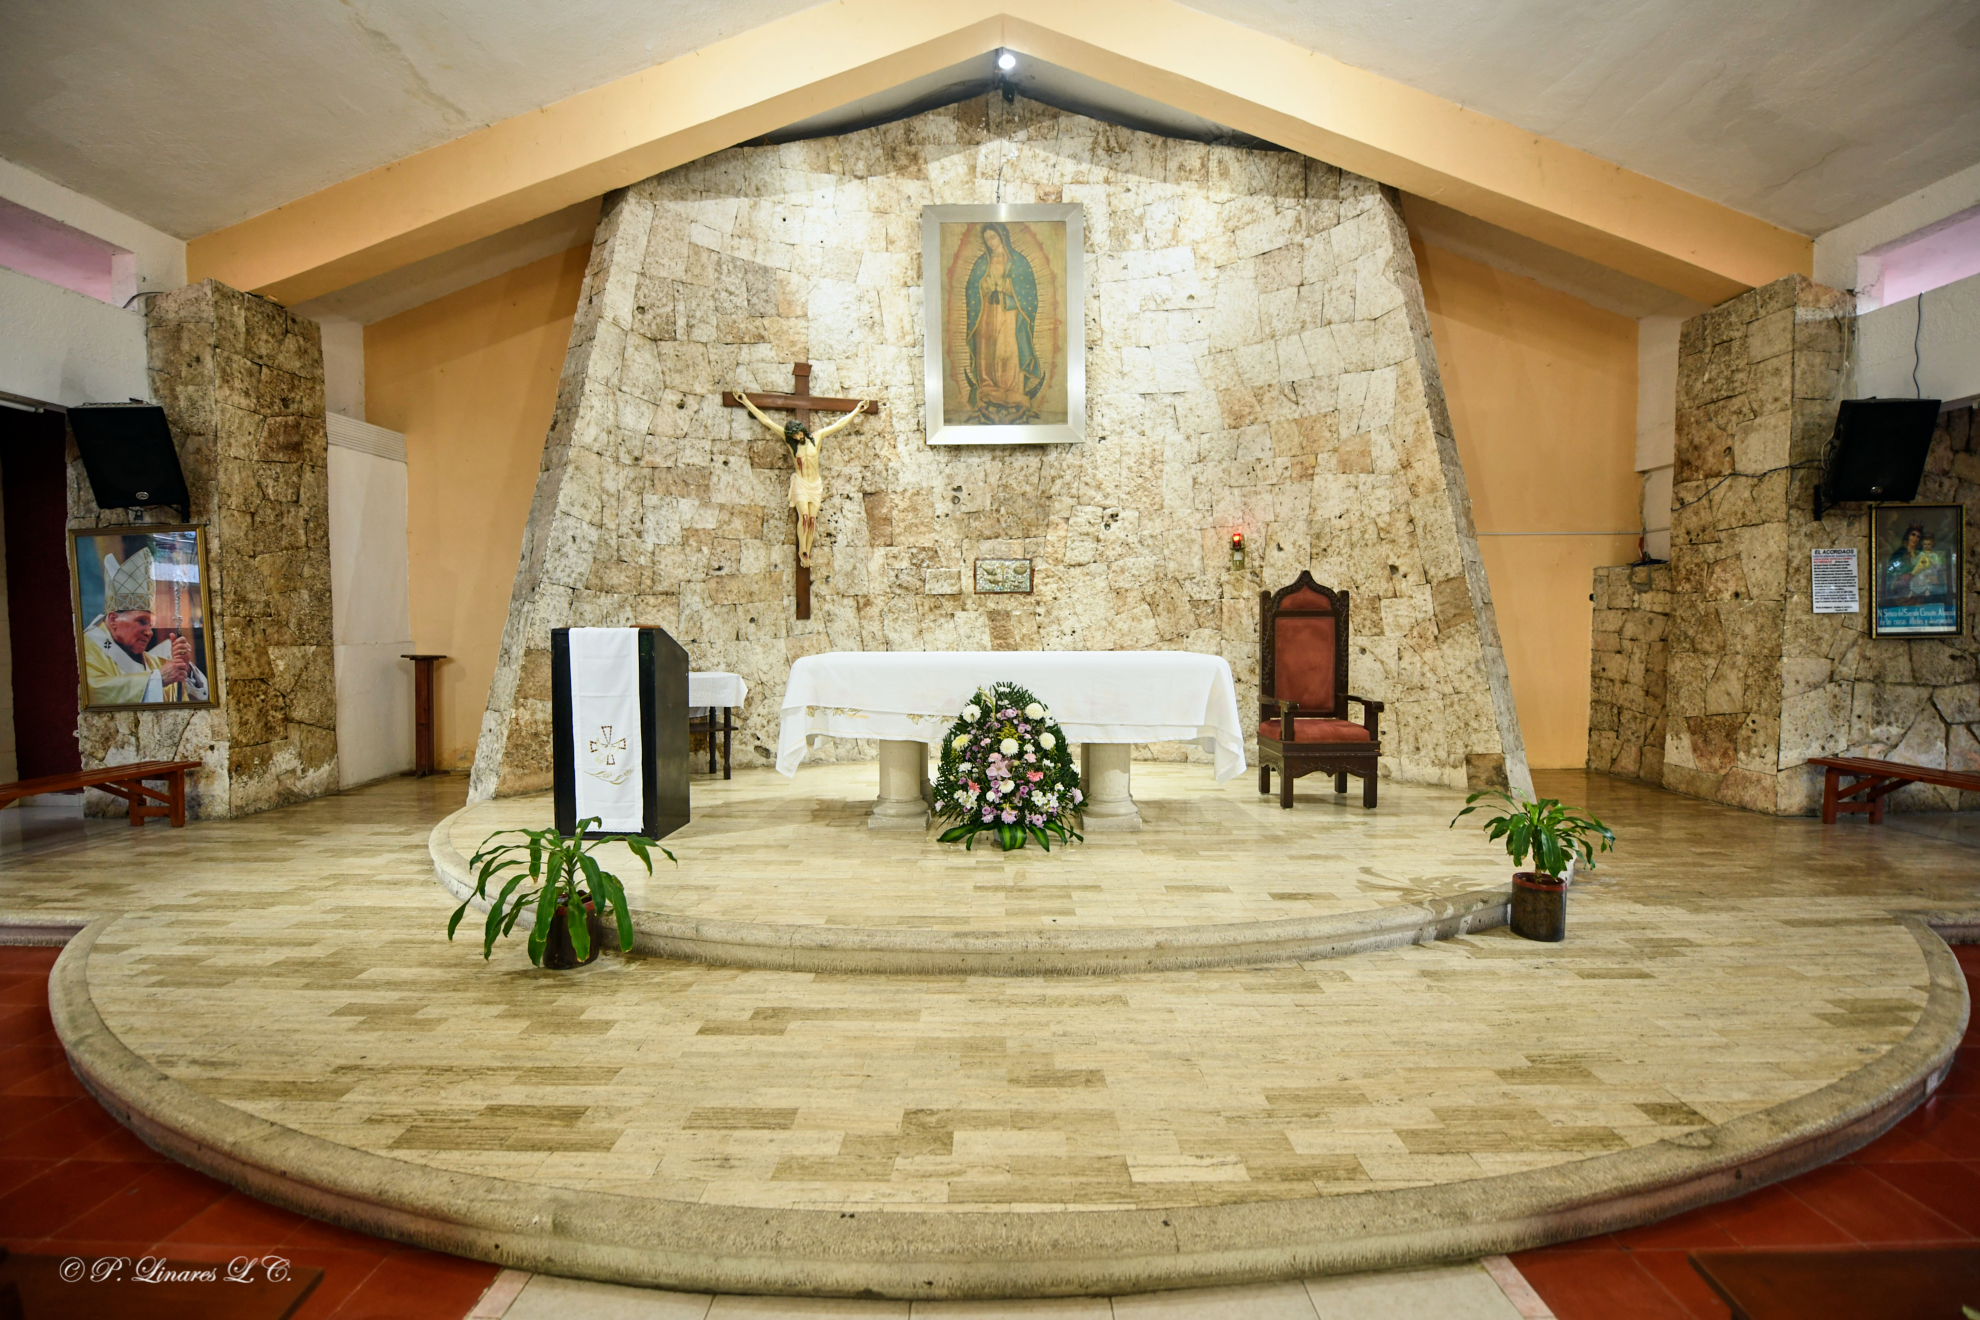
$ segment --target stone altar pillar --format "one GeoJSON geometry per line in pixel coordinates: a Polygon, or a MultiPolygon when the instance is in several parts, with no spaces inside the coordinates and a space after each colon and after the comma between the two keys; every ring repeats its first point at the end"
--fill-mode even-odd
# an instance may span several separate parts
{"type": "Polygon", "coordinates": [[[1128,744],[1081,743],[1081,784],[1084,794],[1082,833],[1103,832],[1133,832],[1142,829],[1142,821],[1131,795],[1130,772],[1132,746],[1128,744]]]}
{"type": "Polygon", "coordinates": [[[925,830],[928,824],[930,788],[926,772],[928,753],[926,744],[921,742],[881,740],[879,744],[879,794],[867,825],[873,830],[925,830]]]}

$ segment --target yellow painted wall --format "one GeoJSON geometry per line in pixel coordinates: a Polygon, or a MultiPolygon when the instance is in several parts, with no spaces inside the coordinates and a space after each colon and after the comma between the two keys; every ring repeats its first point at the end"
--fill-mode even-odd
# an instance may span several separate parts
{"type": "Polygon", "coordinates": [[[588,247],[577,247],[368,326],[365,332],[366,415],[369,421],[407,434],[408,518],[412,630],[416,649],[452,657],[436,669],[436,758],[441,767],[471,765],[507,611],[525,527],[588,255],[588,247]]]}
{"type": "Polygon", "coordinates": [[[1634,561],[1641,522],[1639,481],[1634,469],[1637,378],[1637,323],[1526,279],[1418,243],[1415,250],[1455,435],[1465,472],[1530,764],[1535,768],[1580,767],[1586,760],[1592,607],[1588,598],[1594,566],[1634,561]]]}

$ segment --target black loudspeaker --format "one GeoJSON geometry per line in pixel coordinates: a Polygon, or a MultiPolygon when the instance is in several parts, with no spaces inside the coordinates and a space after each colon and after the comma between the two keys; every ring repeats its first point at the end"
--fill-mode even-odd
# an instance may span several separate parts
{"type": "Polygon", "coordinates": [[[162,407],[144,404],[93,404],[70,408],[67,415],[97,506],[103,510],[163,505],[177,509],[182,519],[189,518],[189,493],[162,407]]]}
{"type": "MultiPolygon", "coordinates": [[[[643,797],[643,836],[660,840],[690,823],[688,703],[688,657],[685,649],[662,628],[647,626],[637,629],[638,688],[642,734],[639,740],[643,797]]],[[[573,710],[569,628],[554,628],[551,637],[553,810],[555,826],[564,837],[575,836],[577,823],[576,792],[579,759],[573,710]]],[[[602,837],[626,832],[601,829],[602,837]]]]}
{"type": "Polygon", "coordinates": [[[1817,495],[1816,517],[1821,517],[1822,505],[1850,501],[1909,502],[1915,499],[1939,413],[1940,401],[1872,399],[1843,400],[1841,404],[1824,478],[1817,495]]]}

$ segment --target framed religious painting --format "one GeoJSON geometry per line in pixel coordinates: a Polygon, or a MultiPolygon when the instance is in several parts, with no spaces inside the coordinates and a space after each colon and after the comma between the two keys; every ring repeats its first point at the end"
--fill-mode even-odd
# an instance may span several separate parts
{"type": "Polygon", "coordinates": [[[203,526],[160,526],[80,529],[71,532],[71,575],[75,593],[82,705],[85,710],[206,707],[214,704],[212,655],[214,644],[203,526]]]}
{"type": "Polygon", "coordinates": [[[1880,637],[1926,637],[1963,635],[1965,598],[1964,509],[1962,505],[1891,504],[1870,506],[1870,561],[1872,565],[1871,633],[1880,637]]]}
{"type": "Polygon", "coordinates": [[[1082,443],[1085,431],[1083,208],[1076,204],[928,206],[922,212],[925,331],[926,418],[930,445],[1082,443]]]}

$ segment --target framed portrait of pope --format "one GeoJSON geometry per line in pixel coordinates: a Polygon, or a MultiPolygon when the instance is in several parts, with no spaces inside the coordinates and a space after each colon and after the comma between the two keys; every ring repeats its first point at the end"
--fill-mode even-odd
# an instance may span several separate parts
{"type": "Polygon", "coordinates": [[[929,444],[1030,444],[1082,442],[1085,430],[1083,208],[1077,204],[933,205],[922,210],[925,340],[926,418],[929,444]]]}
{"type": "Polygon", "coordinates": [[[213,641],[203,527],[187,525],[81,529],[71,532],[71,574],[75,588],[82,708],[86,710],[205,707],[214,704],[212,669],[213,641]]]}

